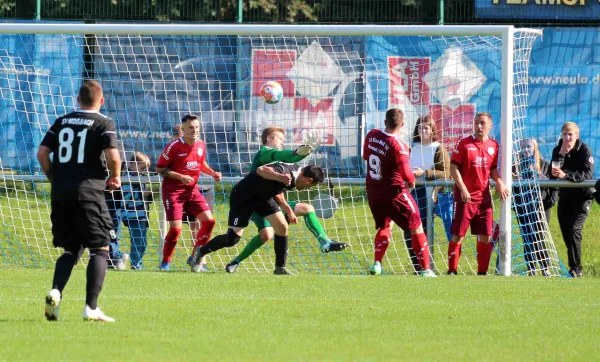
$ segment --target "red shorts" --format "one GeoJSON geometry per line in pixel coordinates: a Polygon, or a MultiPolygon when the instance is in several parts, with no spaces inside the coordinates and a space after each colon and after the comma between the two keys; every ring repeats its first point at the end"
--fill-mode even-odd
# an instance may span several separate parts
{"type": "Polygon", "coordinates": [[[422,224],[418,207],[411,194],[406,191],[403,191],[394,197],[386,197],[376,196],[368,197],[369,206],[374,219],[376,229],[384,228],[389,225],[386,220],[390,219],[401,228],[406,231],[414,231],[422,224]]]}
{"type": "Polygon", "coordinates": [[[200,192],[197,187],[194,187],[193,192],[175,193],[163,190],[162,195],[165,212],[167,221],[182,220],[183,218],[184,211],[189,214],[195,216],[205,211],[211,210],[203,195],[200,192]]]}
{"type": "Polygon", "coordinates": [[[493,210],[490,202],[484,202],[476,204],[459,202],[455,198],[453,210],[453,218],[451,228],[451,234],[461,237],[465,236],[470,225],[472,235],[483,235],[492,236],[493,221],[493,210]]]}

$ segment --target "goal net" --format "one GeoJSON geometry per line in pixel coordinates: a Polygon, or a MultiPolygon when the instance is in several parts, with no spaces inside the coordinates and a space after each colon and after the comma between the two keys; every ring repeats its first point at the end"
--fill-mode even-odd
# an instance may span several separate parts
{"type": "MultiPolygon", "coordinates": [[[[527,129],[527,78],[530,50],[540,31],[507,27],[289,26],[58,24],[4,24],[0,36],[0,263],[24,266],[51,266],[60,252],[52,246],[49,187],[36,161],[36,149],[54,119],[75,109],[77,89],[85,79],[97,79],[104,88],[105,101],[102,112],[116,121],[123,161],[131,160],[135,152],[143,152],[152,160],[149,173],[129,174],[124,163],[123,194],[140,184],[154,196],[146,199],[147,213],[132,215],[118,206],[113,206],[119,251],[143,263],[144,269],[155,269],[160,263],[165,226],[160,195],[160,179],[153,170],[159,155],[174,135],[173,128],[187,112],[197,114],[201,120],[201,137],[208,145],[208,163],[225,176],[221,183],[202,176],[200,185],[211,202],[217,224],[213,236],[227,230],[228,191],[248,171],[254,153],[260,148],[260,131],[271,124],[286,129],[286,147],[298,147],[309,134],[318,134],[324,144],[302,164],[317,164],[327,169],[329,183],[308,192],[289,192],[287,198],[310,204],[317,195],[330,195],[338,200],[334,217],[320,221],[329,239],[351,244],[342,252],[324,254],[302,218],[290,228],[289,266],[299,272],[366,274],[373,257],[374,224],[366,201],[364,178],[367,167],[361,157],[363,138],[370,129],[383,128],[384,112],[391,107],[404,110],[406,121],[402,139],[411,146],[417,118],[429,115],[437,125],[436,141],[448,153],[459,138],[471,134],[473,117],[479,112],[489,112],[495,121],[491,136],[501,142],[503,177],[513,177],[512,208],[506,211],[507,203],[494,202],[501,243],[497,266],[493,257],[489,272],[504,265],[510,267],[500,273],[564,275],[563,269],[545,219],[537,173],[532,170],[526,146],[531,137],[527,129]],[[267,81],[278,81],[284,89],[283,101],[268,105],[260,96],[260,86],[267,81]]],[[[452,182],[444,178],[420,179],[415,195],[425,221],[435,269],[444,274],[447,268],[448,221],[452,215],[452,182]]],[[[384,273],[413,274],[413,261],[402,230],[395,226],[383,265],[384,273]]],[[[274,259],[271,242],[242,262],[239,271],[272,271],[274,259]]],[[[238,246],[208,256],[208,270],[221,270],[257,232],[251,223],[238,246]]],[[[194,223],[185,225],[171,267],[183,269],[192,248],[194,223]]],[[[474,273],[477,269],[474,237],[465,238],[459,272],[474,273]]],[[[427,155],[414,164],[432,165],[427,155]]]]}

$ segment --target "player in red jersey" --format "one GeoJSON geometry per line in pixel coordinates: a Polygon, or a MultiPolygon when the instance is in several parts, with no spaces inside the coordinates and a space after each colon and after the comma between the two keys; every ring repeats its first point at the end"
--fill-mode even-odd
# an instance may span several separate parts
{"type": "Polygon", "coordinates": [[[194,115],[188,114],[182,118],[182,124],[183,136],[169,143],[161,155],[157,163],[157,172],[164,177],[161,192],[167,220],[169,221],[170,226],[164,241],[163,254],[160,269],[168,271],[170,267],[170,261],[182,229],[183,210],[193,215],[201,222],[201,227],[196,237],[195,248],[204,244],[211,239],[211,235],[215,222],[207,202],[196,186],[199,177],[201,173],[209,175],[216,181],[220,181],[221,173],[212,170],[206,161],[206,145],[203,141],[198,140],[200,125],[198,117],[194,115]]]}
{"type": "Polygon", "coordinates": [[[461,243],[470,225],[472,235],[478,235],[477,248],[478,275],[486,275],[489,266],[490,256],[494,246],[490,239],[492,234],[493,220],[492,200],[489,188],[490,184],[489,177],[493,178],[496,183],[496,189],[503,200],[508,197],[509,193],[499,175],[498,166],[498,142],[489,138],[489,133],[492,127],[492,118],[490,114],[485,112],[479,112],[473,122],[473,134],[459,140],[452,152],[450,171],[452,177],[455,182],[454,197],[454,212],[451,230],[453,235],[448,248],[448,275],[456,275],[461,251],[461,243]]]}
{"type": "Polygon", "coordinates": [[[420,274],[425,277],[436,277],[429,265],[429,249],[427,243],[427,239],[422,227],[419,210],[408,189],[415,187],[415,178],[413,173],[410,169],[409,156],[409,147],[398,139],[401,129],[404,124],[404,113],[398,109],[391,109],[386,112],[385,131],[374,129],[367,134],[364,144],[363,157],[368,163],[368,170],[366,180],[366,187],[369,206],[375,221],[375,225],[378,230],[375,239],[375,262],[370,269],[371,274],[380,275],[382,268],[381,263],[391,236],[390,220],[394,222],[404,230],[411,233],[412,245],[422,270],[420,274]]]}

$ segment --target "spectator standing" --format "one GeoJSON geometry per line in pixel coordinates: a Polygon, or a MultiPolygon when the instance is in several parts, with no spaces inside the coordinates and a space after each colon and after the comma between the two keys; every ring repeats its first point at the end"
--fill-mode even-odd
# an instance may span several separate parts
{"type": "MultiPolygon", "coordinates": [[[[579,188],[559,188],[558,219],[561,231],[568,253],[569,272],[572,277],[583,278],[583,270],[581,262],[581,254],[582,232],[584,224],[589,212],[593,195],[591,189],[584,187],[579,188]]],[[[577,183],[592,179],[594,168],[594,159],[590,148],[580,140],[580,133],[578,125],[573,122],[566,122],[562,127],[559,143],[552,151],[552,178],[577,183]]]]}

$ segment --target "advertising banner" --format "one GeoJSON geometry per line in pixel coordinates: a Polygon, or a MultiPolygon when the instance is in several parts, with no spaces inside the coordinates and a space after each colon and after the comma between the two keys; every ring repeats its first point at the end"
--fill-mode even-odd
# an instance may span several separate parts
{"type": "MultiPolygon", "coordinates": [[[[491,48],[484,42],[478,44],[466,38],[402,37],[353,37],[285,38],[191,37],[131,37],[125,42],[116,37],[98,37],[93,62],[94,75],[103,85],[106,101],[102,111],[116,121],[121,144],[125,152],[141,151],[147,153],[154,163],[165,146],[173,138],[172,129],[186,112],[198,114],[202,121],[202,136],[208,144],[208,161],[226,175],[237,176],[247,172],[253,154],[260,146],[260,131],[271,124],[285,128],[288,148],[302,144],[308,134],[320,135],[324,145],[311,159],[327,167],[332,174],[347,177],[362,176],[361,141],[371,128],[383,128],[386,109],[400,107],[407,117],[402,139],[409,143],[417,118],[429,113],[437,123],[439,138],[449,150],[460,137],[470,133],[472,120],[477,112],[490,112],[495,122],[491,136],[500,139],[501,59],[500,47],[491,48]],[[260,86],[267,81],[278,81],[284,89],[284,98],[278,104],[267,104],[260,96],[260,86]]],[[[43,136],[56,117],[75,109],[77,92],[84,73],[83,38],[52,35],[3,35],[0,39],[0,168],[29,172],[39,170],[35,154],[43,136]]],[[[534,45],[529,65],[528,110],[522,135],[537,138],[542,156],[548,158],[559,137],[562,124],[567,121],[578,122],[582,140],[600,157],[600,37],[595,28],[544,29],[544,35],[534,45]]]]}
{"type": "Polygon", "coordinates": [[[475,14],[477,18],[500,19],[513,19],[517,20],[530,19],[550,19],[573,20],[596,20],[600,19],[600,3],[596,0],[475,0],[475,14]]]}

